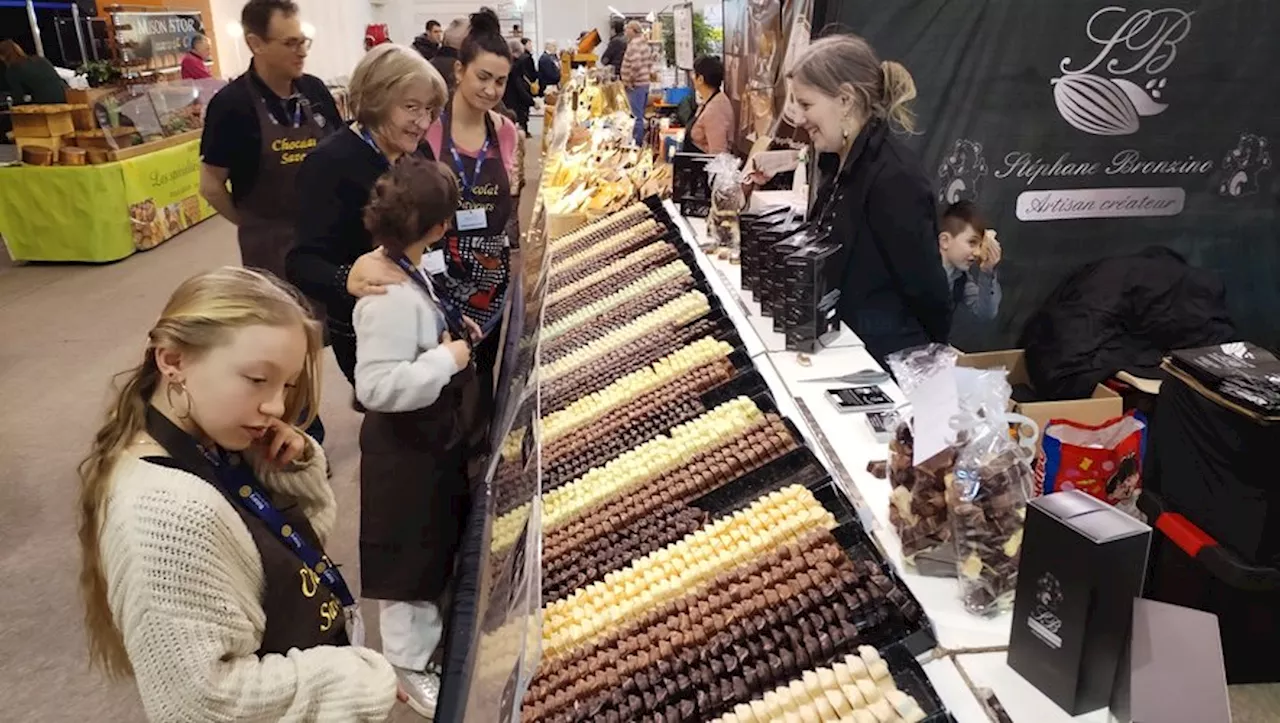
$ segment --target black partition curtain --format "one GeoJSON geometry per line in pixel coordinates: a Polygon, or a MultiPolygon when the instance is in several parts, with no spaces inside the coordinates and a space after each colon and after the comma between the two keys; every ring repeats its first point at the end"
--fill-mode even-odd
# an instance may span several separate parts
{"type": "Polygon", "coordinates": [[[960,348],[985,349],[1012,346],[1028,316],[1071,270],[1103,256],[1134,252],[1155,244],[1171,247],[1193,264],[1221,274],[1232,314],[1244,337],[1272,346],[1280,344],[1280,327],[1272,311],[1280,306],[1280,153],[1280,99],[1273,73],[1280,64],[1280,3],[1203,0],[1026,2],[1022,0],[816,0],[814,31],[836,24],[866,37],[883,58],[900,61],[911,71],[918,87],[918,134],[908,139],[935,185],[940,206],[959,199],[975,200],[997,230],[1005,253],[999,272],[1005,295],[997,321],[955,329],[960,348]]]}

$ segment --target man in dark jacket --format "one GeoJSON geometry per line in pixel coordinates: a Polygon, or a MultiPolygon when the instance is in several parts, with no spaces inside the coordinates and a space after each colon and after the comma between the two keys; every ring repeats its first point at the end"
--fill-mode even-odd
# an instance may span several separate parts
{"type": "Polygon", "coordinates": [[[625,34],[625,19],[615,17],[611,21],[612,36],[600,61],[600,66],[611,66],[616,74],[620,71],[627,48],[628,40],[625,34]]]}
{"type": "Polygon", "coordinates": [[[539,59],[537,64],[539,88],[538,96],[543,96],[547,88],[553,86],[559,86],[561,79],[561,64],[558,54],[558,48],[556,43],[552,41],[545,44],[545,51],[539,59]]]}
{"type": "Polygon", "coordinates": [[[515,114],[519,127],[528,135],[528,126],[530,110],[534,103],[530,82],[530,76],[537,77],[530,54],[524,51],[523,45],[520,40],[513,39],[508,41],[510,50],[514,59],[513,69],[508,78],[504,94],[503,103],[515,114]]]}
{"type": "Polygon", "coordinates": [[[442,45],[444,34],[443,28],[439,22],[433,19],[426,22],[424,34],[417,36],[412,43],[413,48],[429,61],[435,57],[442,45]]]}
{"type": "Polygon", "coordinates": [[[451,96],[457,84],[457,64],[459,60],[459,51],[470,30],[469,20],[465,18],[457,18],[452,21],[443,35],[443,41],[435,56],[430,61],[444,79],[451,96]]]}

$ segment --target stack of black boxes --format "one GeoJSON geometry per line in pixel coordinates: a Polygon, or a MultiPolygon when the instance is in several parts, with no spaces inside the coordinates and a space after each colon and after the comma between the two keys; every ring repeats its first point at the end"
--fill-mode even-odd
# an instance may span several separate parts
{"type": "Polygon", "coordinates": [[[785,334],[787,349],[811,353],[819,350],[827,336],[839,331],[838,306],[844,259],[840,243],[818,230],[810,227],[786,206],[741,216],[741,251],[742,285],[760,305],[763,314],[772,318],[774,331],[785,334]]]}

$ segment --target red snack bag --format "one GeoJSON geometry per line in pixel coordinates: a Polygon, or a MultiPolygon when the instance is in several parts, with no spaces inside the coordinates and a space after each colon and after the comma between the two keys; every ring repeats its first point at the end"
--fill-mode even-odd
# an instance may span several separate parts
{"type": "Polygon", "coordinates": [[[1097,426],[1084,425],[1067,420],[1051,420],[1043,435],[1044,467],[1044,494],[1077,488],[1137,517],[1136,501],[1141,489],[1141,476],[1147,429],[1146,421],[1139,412],[1133,412],[1097,426]]]}

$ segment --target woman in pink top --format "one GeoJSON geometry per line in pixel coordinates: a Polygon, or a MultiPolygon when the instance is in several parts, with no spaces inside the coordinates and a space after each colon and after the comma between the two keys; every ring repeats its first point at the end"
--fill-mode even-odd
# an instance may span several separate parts
{"type": "Polygon", "coordinates": [[[485,338],[475,348],[475,360],[485,391],[491,393],[502,322],[512,268],[512,252],[518,250],[517,203],[513,196],[516,151],[520,136],[513,121],[493,111],[502,98],[513,64],[507,41],[501,35],[496,14],[486,8],[470,16],[471,29],[459,52],[458,84],[455,93],[439,119],[427,130],[427,140],[436,158],[454,171],[461,191],[461,204],[446,241],[447,272],[443,282],[449,297],[443,301],[481,326],[485,338]]]}
{"type": "Polygon", "coordinates": [[[705,56],[696,61],[694,68],[694,83],[699,105],[698,110],[686,133],[682,151],[689,153],[700,153],[711,154],[732,153],[735,127],[735,117],[732,103],[721,90],[724,77],[724,66],[719,57],[705,56]]]}

